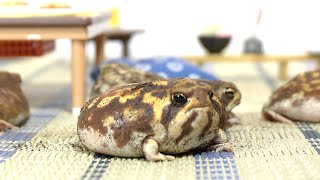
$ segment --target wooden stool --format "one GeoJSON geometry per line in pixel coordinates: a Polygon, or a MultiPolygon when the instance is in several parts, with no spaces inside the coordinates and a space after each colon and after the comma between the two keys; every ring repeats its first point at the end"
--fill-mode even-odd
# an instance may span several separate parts
{"type": "Polygon", "coordinates": [[[121,41],[123,50],[122,51],[122,56],[124,57],[128,57],[130,56],[129,47],[129,42],[132,36],[136,34],[144,32],[143,30],[139,30],[119,29],[111,29],[105,32],[105,37],[107,41],[110,40],[117,40],[121,41]]]}

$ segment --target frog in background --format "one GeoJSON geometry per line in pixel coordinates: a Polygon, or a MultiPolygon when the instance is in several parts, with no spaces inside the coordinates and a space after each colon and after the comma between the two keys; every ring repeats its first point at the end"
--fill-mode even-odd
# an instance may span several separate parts
{"type": "Polygon", "coordinates": [[[12,73],[4,71],[0,71],[0,132],[10,129],[18,129],[17,125],[18,126],[22,125],[28,120],[30,112],[28,102],[21,88],[21,79],[20,75],[16,73],[12,73]]]}

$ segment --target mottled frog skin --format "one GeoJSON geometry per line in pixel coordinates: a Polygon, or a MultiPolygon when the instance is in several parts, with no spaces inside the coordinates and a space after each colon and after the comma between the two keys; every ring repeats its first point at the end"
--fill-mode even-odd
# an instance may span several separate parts
{"type": "Polygon", "coordinates": [[[118,63],[109,63],[111,64],[106,64],[101,66],[99,75],[92,88],[91,93],[91,97],[95,96],[104,92],[112,88],[117,87],[123,85],[134,83],[140,83],[153,81],[158,80],[162,80],[163,78],[162,77],[155,74],[140,70],[130,66],[126,64],[118,63]]]}
{"type": "MultiPolygon", "coordinates": [[[[102,93],[108,90],[122,85],[134,83],[140,83],[153,81],[158,80],[163,80],[164,78],[155,74],[148,72],[142,71],[128,65],[119,63],[111,63],[105,65],[100,68],[100,72],[98,77],[95,83],[92,88],[92,97],[102,93]]],[[[231,112],[233,108],[240,104],[241,98],[241,93],[237,87],[234,83],[218,80],[199,80],[207,83],[212,86],[212,88],[217,94],[226,108],[227,112],[227,123],[228,127],[236,124],[240,124],[240,119],[231,112]]]]}
{"type": "Polygon", "coordinates": [[[278,121],[287,123],[291,123],[294,121],[316,122],[320,122],[320,70],[309,71],[299,74],[295,77],[274,91],[267,103],[263,106],[262,111],[263,116],[268,120],[278,121]]]}
{"type": "Polygon", "coordinates": [[[89,100],[81,110],[78,120],[78,135],[83,144],[90,150],[96,152],[115,156],[126,157],[145,157],[150,161],[173,160],[175,157],[170,155],[182,153],[201,148],[213,149],[217,151],[232,149],[225,133],[221,128],[225,126],[226,114],[225,107],[211,87],[206,83],[186,78],[184,79],[171,79],[135,84],[125,85],[105,92],[89,100]]]}
{"type": "Polygon", "coordinates": [[[235,107],[239,105],[241,101],[241,96],[242,98],[240,91],[234,83],[225,81],[217,80],[198,80],[200,81],[208,83],[217,94],[220,99],[224,105],[226,109],[227,113],[227,126],[229,127],[236,124],[241,124],[241,122],[239,118],[232,112],[231,112],[235,107]]]}
{"type": "Polygon", "coordinates": [[[19,74],[6,72],[4,71],[0,71],[0,132],[9,129],[15,129],[20,125],[24,124],[29,118],[29,107],[28,102],[20,87],[21,83],[21,78],[19,74]]]}

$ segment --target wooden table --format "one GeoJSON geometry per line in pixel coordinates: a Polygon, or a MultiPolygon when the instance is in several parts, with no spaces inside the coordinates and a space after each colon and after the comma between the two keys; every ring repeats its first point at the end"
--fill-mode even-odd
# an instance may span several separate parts
{"type": "Polygon", "coordinates": [[[128,58],[130,57],[129,46],[129,42],[133,36],[139,33],[145,32],[143,30],[137,29],[127,29],[119,28],[115,28],[113,29],[109,29],[109,30],[105,32],[106,38],[107,41],[112,40],[117,40],[121,42],[122,44],[122,57],[126,57],[128,58]]]}
{"type": "Polygon", "coordinates": [[[281,80],[286,80],[288,77],[288,63],[292,61],[297,61],[316,60],[318,63],[318,67],[320,67],[320,56],[318,55],[307,54],[295,55],[267,55],[247,54],[237,55],[215,54],[208,54],[210,55],[196,56],[188,56],[182,57],[185,59],[189,61],[197,64],[201,64],[209,61],[214,62],[232,62],[236,63],[241,62],[250,62],[254,61],[259,62],[278,62],[279,64],[279,76],[281,80]]]}
{"type": "Polygon", "coordinates": [[[0,40],[13,40],[36,39],[40,39],[47,40],[52,39],[67,38],[72,41],[72,53],[71,57],[72,65],[72,110],[73,114],[79,114],[81,107],[85,104],[86,90],[86,61],[85,48],[87,40],[94,38],[96,43],[96,63],[101,62],[104,58],[104,47],[105,37],[104,32],[108,30],[108,22],[110,14],[106,12],[100,12],[102,13],[82,14],[72,14],[53,16],[41,16],[41,15],[34,17],[24,16],[4,17],[0,17],[0,40]]]}

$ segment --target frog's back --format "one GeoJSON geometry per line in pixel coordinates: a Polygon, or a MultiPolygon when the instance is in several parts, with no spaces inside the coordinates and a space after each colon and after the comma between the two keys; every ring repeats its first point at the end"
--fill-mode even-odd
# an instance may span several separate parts
{"type": "Polygon", "coordinates": [[[92,99],[82,108],[78,123],[78,133],[83,142],[88,148],[98,152],[105,153],[113,155],[113,151],[121,154],[125,154],[130,157],[141,156],[143,153],[141,149],[141,145],[144,138],[153,134],[153,126],[156,126],[161,120],[161,116],[162,108],[166,103],[170,103],[167,97],[169,82],[165,80],[163,81],[150,82],[139,84],[134,84],[122,86],[108,91],[99,95],[92,99]],[[88,137],[98,140],[95,141],[103,144],[98,145],[89,143],[89,141],[85,142],[88,137]],[[135,143],[132,143],[131,139],[135,139],[135,143]],[[105,152],[108,148],[111,151],[105,152]],[[110,142],[104,144],[103,142],[110,142]]]}
{"type": "Polygon", "coordinates": [[[142,71],[136,68],[130,66],[126,64],[118,63],[111,63],[100,67],[100,72],[98,77],[92,88],[91,94],[94,96],[102,93],[110,89],[118,87],[124,85],[132,83],[140,83],[154,81],[163,79],[162,77],[155,74],[144,71],[142,71]]]}
{"type": "Polygon", "coordinates": [[[263,114],[266,119],[274,119],[268,114],[265,113],[268,111],[273,111],[282,115],[291,120],[305,121],[310,122],[320,122],[320,112],[317,110],[320,109],[320,70],[313,70],[315,71],[310,71],[299,74],[293,78],[273,92],[268,102],[264,105],[263,110],[263,114]]]}

